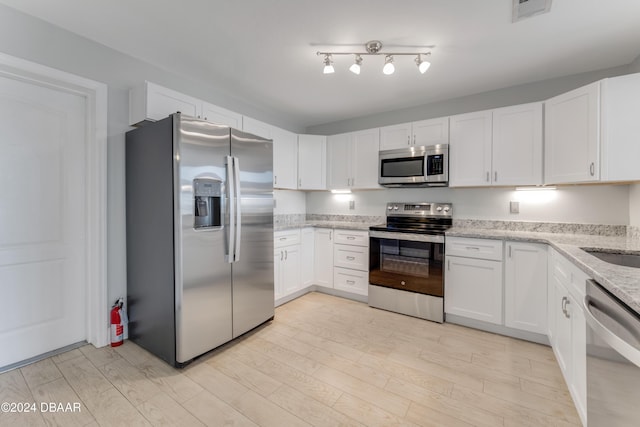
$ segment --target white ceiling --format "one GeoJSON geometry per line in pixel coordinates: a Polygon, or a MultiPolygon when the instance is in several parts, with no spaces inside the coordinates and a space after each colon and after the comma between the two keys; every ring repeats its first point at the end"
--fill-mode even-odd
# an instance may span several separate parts
{"type": "Polygon", "coordinates": [[[184,0],[177,1],[129,0],[89,1],[85,0],[0,0],[4,4],[163,68],[210,84],[260,107],[286,115],[303,127],[409,107],[510,86],[631,63],[640,53],[640,0],[554,0],[551,12],[515,23],[511,22],[511,0],[184,0]],[[431,56],[432,68],[423,75],[418,73],[412,57],[396,57],[396,74],[389,76],[382,75],[383,57],[365,57],[360,77],[347,71],[354,58],[348,56],[334,57],[336,74],[322,75],[322,57],[316,56],[316,50],[362,50],[362,45],[371,38],[380,40],[386,45],[436,45],[431,56]]]}

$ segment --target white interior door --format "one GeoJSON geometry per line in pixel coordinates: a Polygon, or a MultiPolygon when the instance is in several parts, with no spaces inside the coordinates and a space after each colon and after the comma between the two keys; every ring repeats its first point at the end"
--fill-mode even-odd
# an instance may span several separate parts
{"type": "Polygon", "coordinates": [[[61,90],[6,77],[0,77],[0,294],[3,304],[0,316],[0,367],[14,363],[86,339],[85,298],[85,255],[86,204],[85,187],[85,97],[61,90]]]}

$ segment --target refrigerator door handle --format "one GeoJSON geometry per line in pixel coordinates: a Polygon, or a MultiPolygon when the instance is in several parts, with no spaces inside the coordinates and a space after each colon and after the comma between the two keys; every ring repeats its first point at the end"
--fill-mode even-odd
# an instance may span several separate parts
{"type": "Polygon", "coordinates": [[[228,240],[228,252],[226,255],[226,259],[228,263],[234,263],[235,243],[235,219],[236,215],[235,186],[234,162],[234,158],[231,156],[227,156],[225,161],[227,180],[227,186],[229,213],[228,240]]]}
{"type": "Polygon", "coordinates": [[[238,157],[234,157],[234,177],[235,199],[236,206],[235,211],[236,216],[235,225],[235,234],[234,257],[233,261],[236,262],[240,260],[241,238],[242,213],[241,208],[240,174],[239,159],[238,157]]]}

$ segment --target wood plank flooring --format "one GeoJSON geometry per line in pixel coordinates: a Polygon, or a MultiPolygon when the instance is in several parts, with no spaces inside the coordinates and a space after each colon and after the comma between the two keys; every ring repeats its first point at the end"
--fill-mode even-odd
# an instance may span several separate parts
{"type": "Polygon", "coordinates": [[[311,293],[277,308],[274,321],[204,357],[182,370],[174,369],[131,342],[117,348],[85,346],[0,375],[0,402],[35,402],[40,410],[40,402],[70,403],[81,402],[81,412],[0,413],[0,425],[119,426],[123,425],[230,426],[559,426],[581,425],[552,351],[549,347],[448,324],[443,325],[371,308],[365,304],[318,293],[311,293]]]}

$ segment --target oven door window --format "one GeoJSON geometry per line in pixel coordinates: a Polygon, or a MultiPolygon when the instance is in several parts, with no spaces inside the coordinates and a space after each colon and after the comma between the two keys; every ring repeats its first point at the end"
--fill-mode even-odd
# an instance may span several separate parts
{"type": "Polygon", "coordinates": [[[444,255],[444,244],[440,243],[421,242],[392,239],[370,238],[370,269],[369,280],[371,284],[389,287],[431,295],[444,296],[443,274],[442,267],[444,255]]]}
{"type": "Polygon", "coordinates": [[[408,157],[405,158],[381,159],[381,177],[387,178],[400,177],[424,177],[424,157],[408,157]]]}

